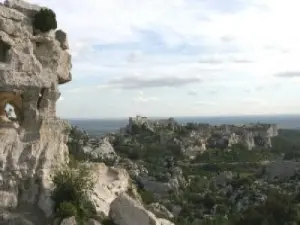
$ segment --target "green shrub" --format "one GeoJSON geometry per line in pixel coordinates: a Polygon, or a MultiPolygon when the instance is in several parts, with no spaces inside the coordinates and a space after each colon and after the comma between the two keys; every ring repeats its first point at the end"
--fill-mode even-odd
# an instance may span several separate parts
{"type": "Polygon", "coordinates": [[[44,33],[49,31],[53,29],[55,30],[57,28],[57,24],[56,15],[54,11],[50,9],[46,8],[42,8],[39,12],[36,13],[34,17],[33,24],[34,28],[39,30],[44,33]]]}
{"type": "Polygon", "coordinates": [[[144,203],[147,204],[153,203],[155,200],[153,194],[151,192],[144,190],[140,190],[138,191],[144,203]]]}
{"type": "Polygon", "coordinates": [[[78,221],[81,222],[96,215],[96,210],[93,204],[88,198],[89,193],[93,190],[94,183],[89,170],[83,166],[79,166],[79,169],[74,169],[66,168],[59,171],[54,175],[53,181],[55,185],[55,188],[52,193],[52,199],[54,203],[54,211],[58,217],[64,218],[71,215],[75,215],[78,221]]]}
{"type": "Polygon", "coordinates": [[[75,206],[70,202],[62,202],[59,206],[58,211],[57,209],[59,216],[59,217],[64,218],[75,216],[77,216],[77,211],[76,206],[75,206]]]}
{"type": "Polygon", "coordinates": [[[116,225],[113,221],[113,220],[109,218],[104,218],[106,219],[103,219],[101,223],[103,224],[101,225],[116,225]]]}

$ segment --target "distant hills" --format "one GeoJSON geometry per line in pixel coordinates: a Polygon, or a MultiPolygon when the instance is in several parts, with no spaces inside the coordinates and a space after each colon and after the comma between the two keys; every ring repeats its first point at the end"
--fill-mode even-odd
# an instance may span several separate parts
{"type": "MultiPolygon", "coordinates": [[[[237,124],[258,123],[277,124],[280,129],[295,129],[300,130],[300,115],[272,115],[268,116],[264,115],[262,116],[238,116],[200,117],[175,117],[176,121],[183,123],[191,122],[200,123],[207,123],[215,125],[226,124],[237,124]]],[[[101,136],[106,133],[114,132],[127,125],[128,123],[128,118],[112,119],[75,119],[68,119],[72,124],[80,127],[87,131],[91,135],[101,136]]]]}

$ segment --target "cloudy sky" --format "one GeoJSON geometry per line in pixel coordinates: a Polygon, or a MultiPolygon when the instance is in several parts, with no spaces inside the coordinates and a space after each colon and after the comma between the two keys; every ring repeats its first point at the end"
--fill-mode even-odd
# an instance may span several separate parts
{"type": "Polygon", "coordinates": [[[291,0],[118,0],[32,0],[31,1],[51,8],[56,12],[60,28],[68,32],[73,62],[73,81],[61,86],[62,97],[58,104],[58,113],[60,117],[77,118],[105,118],[133,116],[137,114],[148,116],[196,116],[219,115],[264,114],[296,114],[300,112],[300,42],[299,15],[300,1],[291,0]]]}

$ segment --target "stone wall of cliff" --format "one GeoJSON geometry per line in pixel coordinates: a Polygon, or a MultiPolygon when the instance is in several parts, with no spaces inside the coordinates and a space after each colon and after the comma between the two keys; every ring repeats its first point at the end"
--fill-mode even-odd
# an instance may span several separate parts
{"type": "Polygon", "coordinates": [[[54,169],[58,168],[68,160],[67,138],[69,125],[56,117],[56,103],[60,95],[58,84],[71,81],[71,57],[66,48],[66,41],[58,40],[55,30],[45,33],[37,32],[33,26],[33,16],[40,10],[38,6],[15,0],[8,0],[0,5],[0,122],[0,207],[5,208],[17,208],[28,204],[34,206],[43,212],[47,216],[51,216],[52,208],[50,197],[51,183],[50,174],[54,169]],[[6,115],[5,108],[8,103],[13,106],[17,117],[16,121],[9,120],[6,115]]]}

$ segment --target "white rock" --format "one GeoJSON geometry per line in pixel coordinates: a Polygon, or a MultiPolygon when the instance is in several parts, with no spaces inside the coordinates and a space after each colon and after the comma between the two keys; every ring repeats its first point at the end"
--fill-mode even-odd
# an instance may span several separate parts
{"type": "Polygon", "coordinates": [[[89,165],[90,166],[94,179],[96,182],[94,193],[91,197],[95,205],[98,212],[101,212],[108,216],[111,202],[112,202],[117,198],[119,194],[127,191],[130,185],[128,173],[125,170],[108,167],[102,163],[94,163],[89,165]]]}
{"type": "Polygon", "coordinates": [[[110,216],[116,224],[121,225],[175,225],[168,220],[156,218],[156,216],[152,213],[146,210],[142,205],[135,201],[126,194],[124,193],[123,193],[111,203],[110,216]]]}
{"type": "Polygon", "coordinates": [[[60,225],[77,225],[77,223],[75,217],[71,217],[69,218],[63,219],[60,225]]]}
{"type": "Polygon", "coordinates": [[[23,13],[29,15],[27,16],[32,16],[41,9],[41,7],[37,5],[28,3],[28,2],[21,0],[6,0],[4,3],[4,5],[10,8],[15,9],[23,13]]]}

